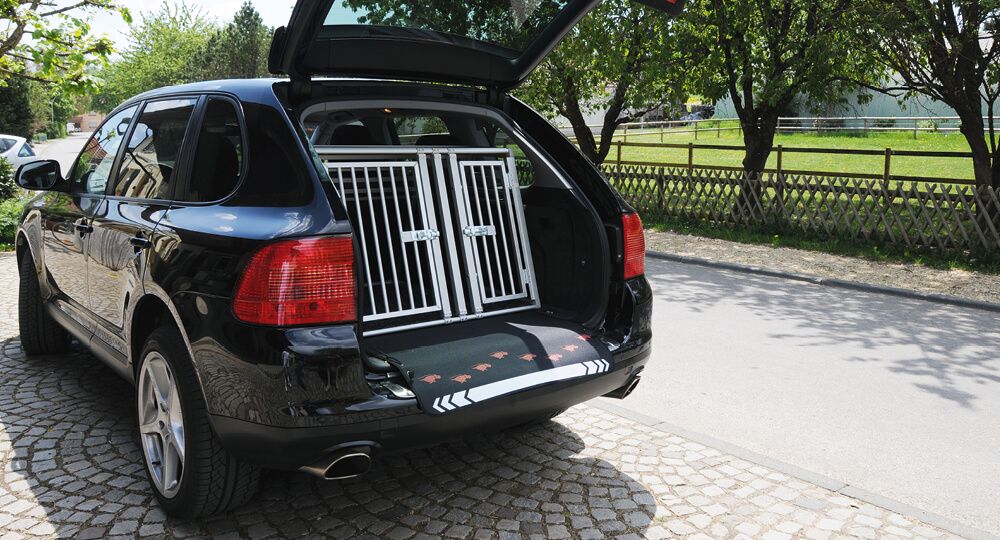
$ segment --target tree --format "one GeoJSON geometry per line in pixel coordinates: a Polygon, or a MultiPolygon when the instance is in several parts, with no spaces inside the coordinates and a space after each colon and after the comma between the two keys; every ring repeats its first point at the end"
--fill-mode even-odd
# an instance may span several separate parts
{"type": "MultiPolygon", "coordinates": [[[[670,19],[662,13],[621,0],[607,0],[590,15],[584,19],[517,92],[518,96],[551,116],[559,114],[569,119],[583,153],[596,164],[603,162],[609,152],[614,132],[619,126],[663,105],[681,100],[684,79],[680,52],[670,19]],[[599,144],[586,122],[586,114],[598,110],[605,110],[599,144]]],[[[346,0],[346,4],[357,11],[359,23],[429,28],[487,41],[516,49],[525,47],[556,14],[560,7],[557,2],[477,0],[458,2],[447,0],[425,0],[404,3],[374,0],[346,0]]]]}
{"type": "Polygon", "coordinates": [[[200,72],[199,76],[204,79],[255,78],[267,76],[267,59],[272,31],[263,24],[261,16],[249,0],[246,0],[233,19],[224,29],[213,34],[199,52],[196,61],[200,72]]]}
{"type": "Polygon", "coordinates": [[[1000,187],[1000,131],[996,130],[995,117],[1000,88],[1000,0],[880,0],[876,2],[869,0],[862,7],[873,23],[862,32],[879,62],[890,72],[897,74],[888,84],[876,88],[894,95],[921,94],[946,104],[955,110],[961,121],[961,132],[970,146],[977,185],[1000,187]],[[984,122],[984,108],[988,120],[984,122]]]}
{"type": "Polygon", "coordinates": [[[99,74],[106,81],[100,92],[95,96],[94,105],[101,110],[108,111],[131,96],[157,88],[190,82],[200,79],[195,59],[215,29],[213,23],[199,10],[193,9],[182,3],[165,3],[159,10],[130,27],[130,41],[120,60],[113,63],[99,74]]]}
{"type": "Polygon", "coordinates": [[[57,84],[67,91],[81,93],[94,89],[98,80],[88,73],[88,68],[105,63],[114,50],[110,39],[92,36],[86,16],[95,11],[116,11],[127,21],[131,21],[129,11],[112,0],[0,0],[0,26],[5,27],[0,33],[0,85],[12,78],[29,79],[49,84],[57,84]]]}
{"type": "Polygon", "coordinates": [[[20,136],[30,139],[34,133],[34,119],[31,104],[31,82],[22,78],[11,78],[5,86],[0,86],[0,133],[20,136]]]}
{"type": "MultiPolygon", "coordinates": [[[[876,76],[871,63],[857,43],[854,25],[868,23],[857,20],[853,12],[855,0],[694,0],[688,7],[687,21],[693,35],[698,36],[698,49],[708,51],[705,59],[691,75],[696,79],[697,93],[713,99],[730,96],[742,127],[745,151],[743,167],[748,179],[760,178],[772,150],[779,117],[798,96],[822,103],[842,101],[848,91],[857,88],[851,81],[870,80],[876,76]]],[[[757,184],[746,183],[739,204],[760,205],[759,188],[747,189],[757,184]],[[758,197],[746,198],[755,192],[758,197]]]]}
{"type": "Polygon", "coordinates": [[[642,117],[648,112],[683,102],[691,56],[681,44],[683,40],[674,21],[658,11],[632,4],[627,0],[607,0],[581,22],[568,38],[543,63],[518,92],[519,96],[535,107],[552,116],[556,113],[569,120],[581,151],[595,164],[603,163],[610,151],[614,134],[619,126],[642,117]],[[586,122],[586,115],[595,111],[604,111],[598,140],[586,122]]]}

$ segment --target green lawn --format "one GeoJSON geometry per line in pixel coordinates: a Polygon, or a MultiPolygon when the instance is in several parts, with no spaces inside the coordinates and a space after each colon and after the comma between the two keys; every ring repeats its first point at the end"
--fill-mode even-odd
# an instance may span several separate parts
{"type": "MultiPolygon", "coordinates": [[[[883,150],[888,147],[897,150],[968,152],[968,146],[963,136],[957,133],[919,133],[915,141],[911,133],[872,133],[868,135],[799,133],[778,135],[774,144],[789,147],[831,148],[883,150]]],[[[835,173],[860,173],[882,175],[884,168],[884,156],[855,156],[824,154],[802,154],[786,152],[783,156],[783,168],[835,173]]],[[[971,159],[893,156],[891,160],[891,173],[895,175],[922,176],[961,179],[974,179],[971,159]]],[[[741,145],[742,140],[738,130],[716,131],[713,126],[698,134],[697,141],[693,133],[665,133],[663,141],[669,143],[681,143],[741,145]]],[[[624,147],[622,153],[623,160],[683,164],[687,162],[687,148],[634,148],[624,147]]],[[[705,165],[738,167],[742,162],[743,151],[694,149],[694,161],[695,165],[705,165]]],[[[628,142],[660,143],[660,134],[628,135],[628,142]]],[[[772,153],[767,167],[776,167],[776,154],[772,153]]],[[[606,162],[613,162],[617,156],[614,147],[606,162]]],[[[621,131],[615,140],[622,140],[621,131]]]]}

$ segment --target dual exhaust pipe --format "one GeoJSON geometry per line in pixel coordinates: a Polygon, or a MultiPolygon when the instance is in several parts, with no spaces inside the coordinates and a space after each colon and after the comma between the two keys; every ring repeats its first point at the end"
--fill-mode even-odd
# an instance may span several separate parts
{"type": "Polygon", "coordinates": [[[359,445],[346,447],[336,451],[312,465],[304,466],[298,470],[324,480],[341,480],[356,477],[364,474],[370,470],[372,464],[373,447],[365,445],[359,445]]]}

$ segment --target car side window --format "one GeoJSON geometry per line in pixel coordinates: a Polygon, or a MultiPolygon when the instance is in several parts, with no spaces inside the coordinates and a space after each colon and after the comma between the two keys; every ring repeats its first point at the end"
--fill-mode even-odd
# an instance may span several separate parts
{"type": "Polygon", "coordinates": [[[228,99],[210,98],[207,104],[203,121],[201,126],[188,188],[185,193],[178,194],[177,200],[187,202],[210,202],[222,199],[234,191],[240,178],[245,157],[242,131],[238,114],[234,103],[228,99]]]}
{"type": "Polygon", "coordinates": [[[25,143],[20,150],[17,156],[23,158],[30,157],[35,157],[35,154],[32,148],[29,144],[25,143]]]}
{"type": "Polygon", "coordinates": [[[87,143],[79,157],[73,171],[70,181],[72,193],[104,194],[116,156],[138,107],[130,107],[117,113],[104,122],[87,143]]]}
{"type": "Polygon", "coordinates": [[[16,143],[16,141],[12,139],[0,138],[0,153],[6,152],[12,148],[16,143]]]}
{"type": "Polygon", "coordinates": [[[120,197],[147,199],[168,200],[172,197],[173,180],[186,133],[197,102],[196,98],[184,98],[148,102],[138,119],[127,144],[112,195],[120,197]]]}

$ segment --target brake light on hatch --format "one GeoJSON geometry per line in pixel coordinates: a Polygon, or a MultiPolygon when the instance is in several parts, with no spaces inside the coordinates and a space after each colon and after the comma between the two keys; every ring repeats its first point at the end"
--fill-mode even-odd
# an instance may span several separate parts
{"type": "Polygon", "coordinates": [[[268,245],[253,255],[237,286],[233,301],[233,312],[240,321],[261,325],[288,326],[350,322],[357,320],[353,241],[350,237],[322,237],[281,241],[268,245]]]}
{"type": "Polygon", "coordinates": [[[623,214],[622,218],[624,262],[623,267],[625,280],[644,275],[645,248],[644,235],[641,219],[637,213],[623,214]]]}

